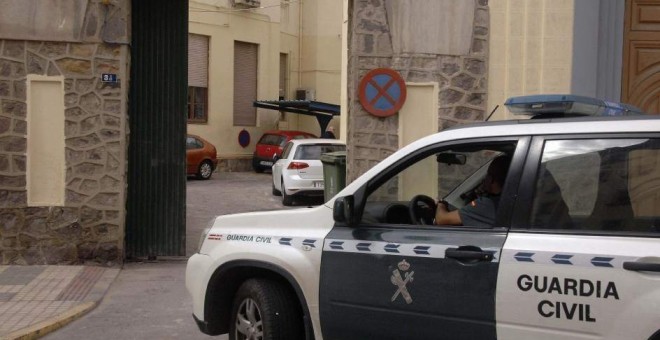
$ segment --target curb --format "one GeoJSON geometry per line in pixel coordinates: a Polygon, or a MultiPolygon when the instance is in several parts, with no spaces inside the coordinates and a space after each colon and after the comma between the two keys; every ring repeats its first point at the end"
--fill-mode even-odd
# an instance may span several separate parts
{"type": "Polygon", "coordinates": [[[84,315],[88,312],[96,307],[98,303],[94,301],[90,302],[86,302],[76,306],[65,312],[42,322],[27,327],[11,333],[7,335],[7,339],[12,340],[30,340],[39,338],[60,328],[61,328],[84,315]]]}

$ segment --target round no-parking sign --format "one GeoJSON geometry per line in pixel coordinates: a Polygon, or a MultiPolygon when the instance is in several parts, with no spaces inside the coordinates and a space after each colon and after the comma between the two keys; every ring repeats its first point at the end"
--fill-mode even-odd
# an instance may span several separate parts
{"type": "Polygon", "coordinates": [[[377,68],[367,73],[360,82],[358,93],[360,102],[366,111],[378,117],[387,117],[393,115],[399,111],[403,105],[406,99],[406,89],[405,82],[399,73],[394,70],[385,68],[377,68]]]}

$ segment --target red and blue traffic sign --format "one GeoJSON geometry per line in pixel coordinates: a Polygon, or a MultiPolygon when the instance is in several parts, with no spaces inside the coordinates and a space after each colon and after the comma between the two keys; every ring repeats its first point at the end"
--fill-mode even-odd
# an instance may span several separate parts
{"type": "Polygon", "coordinates": [[[399,73],[394,70],[386,68],[377,68],[367,73],[360,82],[358,93],[359,100],[365,110],[373,115],[380,117],[387,117],[393,115],[399,111],[403,105],[406,99],[406,89],[405,82],[399,73]]]}

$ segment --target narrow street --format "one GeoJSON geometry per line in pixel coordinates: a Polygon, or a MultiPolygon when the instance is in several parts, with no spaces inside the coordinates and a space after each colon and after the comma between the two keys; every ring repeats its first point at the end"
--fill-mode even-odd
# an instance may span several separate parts
{"type": "MultiPolygon", "coordinates": [[[[227,336],[209,337],[199,331],[192,317],[192,303],[185,287],[185,274],[186,258],[165,258],[152,262],[126,263],[100,305],[87,315],[59,330],[43,338],[53,340],[90,339],[227,339],[227,336]]],[[[271,177],[269,173],[258,174],[250,172],[228,173],[215,173],[209,181],[191,179],[187,180],[187,257],[195,252],[201,232],[213,216],[227,214],[263,210],[282,209],[281,197],[272,195],[270,181],[271,177]]],[[[303,204],[322,203],[302,201],[303,204]]],[[[299,205],[292,208],[306,206],[299,205]]]]}

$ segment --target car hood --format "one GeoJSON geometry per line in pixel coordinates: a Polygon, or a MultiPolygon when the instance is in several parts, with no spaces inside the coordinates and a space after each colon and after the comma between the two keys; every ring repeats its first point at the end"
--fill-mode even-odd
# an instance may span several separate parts
{"type": "Polygon", "coordinates": [[[257,235],[296,237],[310,237],[323,238],[335,224],[332,215],[332,209],[322,205],[316,207],[284,210],[268,211],[224,215],[216,217],[209,234],[214,233],[228,234],[233,233],[249,235],[257,235]]]}

